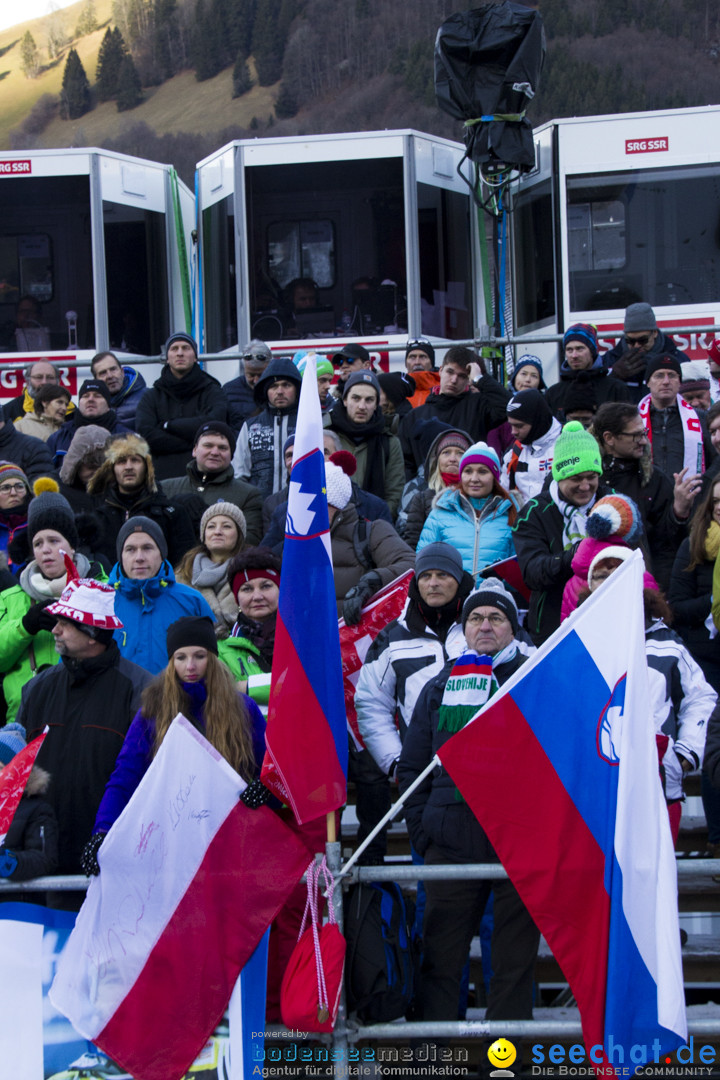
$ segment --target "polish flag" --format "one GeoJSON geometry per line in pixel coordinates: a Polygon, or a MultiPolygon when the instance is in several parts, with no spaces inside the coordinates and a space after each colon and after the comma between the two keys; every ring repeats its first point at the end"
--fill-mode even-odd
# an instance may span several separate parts
{"type": "Polygon", "coordinates": [[[0,846],[4,843],[9,828],[21,799],[28,778],[40,748],[45,738],[44,732],[14,756],[8,764],[3,767],[0,776],[0,846]]]}
{"type": "Polygon", "coordinates": [[[153,762],[99,852],[100,875],[92,880],[51,989],[51,1001],[86,1039],[90,1039],[137,1080],[181,1080],[222,1017],[240,973],[307,866],[307,848],[267,806],[252,811],[237,799],[246,783],[187,720],[180,716],[173,722],[153,762]]]}

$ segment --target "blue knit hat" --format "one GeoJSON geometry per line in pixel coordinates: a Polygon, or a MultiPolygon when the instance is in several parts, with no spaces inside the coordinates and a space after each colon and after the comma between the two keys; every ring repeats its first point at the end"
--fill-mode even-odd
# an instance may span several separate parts
{"type": "Polygon", "coordinates": [[[565,333],[563,339],[563,350],[567,347],[568,343],[576,340],[587,346],[592,354],[593,360],[597,358],[598,352],[598,343],[597,328],[592,324],[579,323],[571,326],[565,333]]]}
{"type": "Polygon", "coordinates": [[[20,723],[9,723],[0,729],[0,765],[4,766],[9,763],[16,754],[26,747],[26,730],[20,723]]]}
{"type": "Polygon", "coordinates": [[[514,367],[511,379],[511,386],[515,390],[515,380],[517,375],[522,368],[527,366],[531,366],[538,372],[539,378],[539,389],[545,389],[546,385],[543,379],[543,372],[542,361],[538,357],[531,354],[525,354],[518,359],[514,367]]]}

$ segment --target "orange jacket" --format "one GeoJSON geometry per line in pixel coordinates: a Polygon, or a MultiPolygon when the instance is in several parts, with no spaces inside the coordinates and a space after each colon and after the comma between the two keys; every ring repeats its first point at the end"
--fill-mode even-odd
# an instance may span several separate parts
{"type": "Polygon", "coordinates": [[[413,408],[417,407],[425,403],[425,401],[432,389],[440,384],[440,373],[437,371],[418,371],[410,374],[415,383],[416,387],[415,393],[408,399],[410,404],[413,408]]]}

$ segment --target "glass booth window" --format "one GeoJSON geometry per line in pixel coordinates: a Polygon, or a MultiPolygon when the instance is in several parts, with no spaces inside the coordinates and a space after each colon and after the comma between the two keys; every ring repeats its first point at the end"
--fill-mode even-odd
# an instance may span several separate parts
{"type": "Polygon", "coordinates": [[[418,182],[418,214],[422,334],[454,340],[466,339],[473,334],[473,290],[470,247],[471,241],[470,200],[467,195],[418,182]]]}
{"type": "Polygon", "coordinates": [[[720,171],[716,164],[567,178],[568,239],[568,265],[571,311],[591,311],[624,308],[633,302],[645,301],[654,306],[682,306],[715,302],[720,292],[720,171]]]}
{"type": "Polygon", "coordinates": [[[328,220],[289,222],[275,222],[268,227],[267,244],[267,258],[270,274],[283,289],[293,279],[303,277],[313,279],[319,288],[331,288],[335,283],[335,243],[333,222],[328,220]]]}
{"type": "Polygon", "coordinates": [[[234,235],[235,223],[234,196],[230,195],[203,210],[202,218],[203,230],[203,265],[205,349],[211,353],[238,346],[238,330],[234,235]]]}
{"type": "Polygon", "coordinates": [[[515,292],[515,325],[517,330],[553,319],[556,310],[555,290],[552,200],[549,179],[522,191],[515,200],[512,218],[513,238],[513,256],[515,292]]]}
{"type": "Polygon", "coordinates": [[[112,202],[103,201],[103,213],[110,348],[145,355],[157,355],[170,331],[168,313],[168,289],[165,217],[162,213],[112,202]]]}
{"type": "Polygon", "coordinates": [[[55,177],[0,177],[0,350],[14,352],[35,352],[39,350],[65,350],[70,343],[66,311],[75,310],[78,316],[78,347],[93,348],[95,338],[90,219],[89,176],[55,177]]]}

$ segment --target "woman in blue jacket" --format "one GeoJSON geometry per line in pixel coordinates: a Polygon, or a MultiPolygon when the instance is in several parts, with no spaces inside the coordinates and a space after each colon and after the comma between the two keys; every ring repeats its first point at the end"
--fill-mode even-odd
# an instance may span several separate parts
{"type": "Polygon", "coordinates": [[[424,526],[417,547],[418,552],[428,544],[439,541],[449,543],[459,551],[463,560],[463,568],[472,575],[476,583],[481,573],[487,566],[515,555],[511,532],[516,516],[516,506],[511,495],[499,484],[500,462],[496,452],[482,441],[471,446],[460,459],[458,486],[449,488],[438,496],[424,526]]]}

